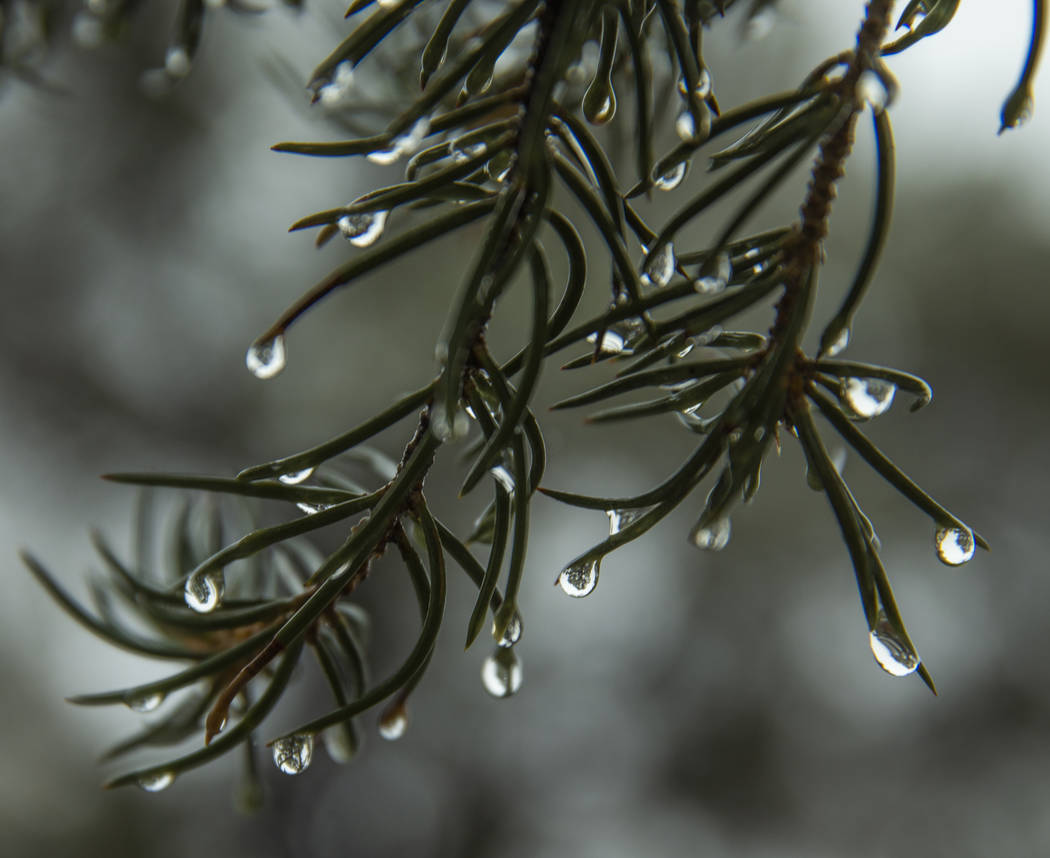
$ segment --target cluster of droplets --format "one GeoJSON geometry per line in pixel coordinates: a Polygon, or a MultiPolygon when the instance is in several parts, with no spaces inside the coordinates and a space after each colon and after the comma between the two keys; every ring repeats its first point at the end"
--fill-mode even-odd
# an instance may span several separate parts
{"type": "Polygon", "coordinates": [[[647,249],[641,275],[641,280],[643,284],[661,288],[666,287],[673,277],[677,262],[672,242],[666,242],[651,254],[647,249]]]}
{"type": "Polygon", "coordinates": [[[483,687],[487,693],[493,697],[502,699],[512,696],[518,692],[523,685],[523,672],[521,662],[512,646],[498,646],[494,652],[486,658],[481,667],[481,678],[483,687]]]}
{"type": "Polygon", "coordinates": [[[721,517],[702,525],[698,524],[691,532],[690,539],[693,545],[703,550],[716,551],[721,551],[728,545],[731,535],[731,520],[727,517],[721,517]]]}
{"type": "Polygon", "coordinates": [[[842,380],[841,388],[841,398],[856,418],[864,420],[880,416],[891,407],[897,389],[895,384],[881,379],[873,378],[858,378],[853,377],[842,380]]]}
{"type": "Polygon", "coordinates": [[[367,247],[371,245],[381,237],[385,228],[388,212],[384,210],[342,215],[335,223],[348,242],[357,247],[367,247]]]}
{"type": "Polygon", "coordinates": [[[875,623],[869,634],[869,643],[875,659],[881,668],[891,675],[899,677],[911,674],[918,668],[920,660],[917,654],[898,634],[884,613],[880,610],[875,623]]]}
{"type": "Polygon", "coordinates": [[[561,588],[564,593],[575,598],[584,598],[593,592],[597,585],[600,571],[600,561],[595,559],[569,565],[560,572],[555,582],[561,588]]]}
{"type": "Polygon", "coordinates": [[[246,366],[255,377],[264,380],[272,378],[280,373],[286,365],[286,353],[284,336],[279,334],[269,338],[258,340],[252,343],[246,354],[246,366]]]}
{"type": "Polygon", "coordinates": [[[936,554],[939,560],[943,563],[950,566],[957,566],[965,564],[975,555],[975,540],[973,532],[968,527],[948,526],[937,529],[935,535],[936,554]]]}
{"type": "Polygon", "coordinates": [[[314,743],[313,735],[308,734],[297,734],[281,738],[274,742],[272,752],[274,764],[282,773],[290,775],[300,774],[308,768],[312,759],[314,743]]]}
{"type": "Polygon", "coordinates": [[[187,605],[196,612],[203,613],[208,613],[215,610],[221,603],[224,591],[224,577],[220,569],[201,572],[195,572],[187,578],[184,589],[184,598],[187,605]]]}

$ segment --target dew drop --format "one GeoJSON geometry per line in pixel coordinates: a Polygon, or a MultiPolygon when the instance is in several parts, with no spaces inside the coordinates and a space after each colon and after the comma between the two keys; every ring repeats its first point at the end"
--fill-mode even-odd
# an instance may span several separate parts
{"type": "Polygon", "coordinates": [[[186,48],[180,45],[169,47],[166,54],[164,66],[166,72],[173,78],[181,78],[187,76],[191,69],[191,61],[186,48]]]}
{"type": "Polygon", "coordinates": [[[431,409],[430,422],[430,428],[435,437],[442,443],[461,440],[469,434],[471,422],[465,411],[457,409],[451,419],[443,402],[437,401],[431,409]]]}
{"type": "Polygon", "coordinates": [[[598,125],[606,124],[615,116],[617,105],[614,89],[603,82],[596,88],[593,84],[585,94],[582,106],[585,117],[591,124],[598,125]]]}
{"type": "Polygon", "coordinates": [[[83,48],[96,48],[103,42],[105,34],[102,21],[94,14],[80,10],[74,17],[72,24],[72,35],[75,42],[83,48]]]}
{"type": "Polygon", "coordinates": [[[165,699],[165,693],[158,691],[154,692],[147,692],[130,696],[124,701],[128,708],[137,713],[144,714],[155,711],[165,699]]]}
{"type": "Polygon", "coordinates": [[[352,728],[348,724],[344,723],[330,727],[323,732],[322,736],[326,752],[331,760],[339,764],[345,764],[351,761],[357,751],[357,742],[352,728]]]}
{"type": "Polygon", "coordinates": [[[675,272],[676,259],[672,242],[667,242],[657,251],[653,254],[647,254],[641,277],[642,283],[660,288],[665,287],[670,281],[675,272]]]}
{"type": "Polygon", "coordinates": [[[833,357],[843,352],[848,345],[850,340],[851,332],[849,327],[844,327],[823,352],[829,357],[833,357]]]}
{"type": "Polygon", "coordinates": [[[732,267],[728,253],[722,252],[715,258],[706,262],[694,284],[694,290],[701,294],[715,294],[724,290],[727,286],[732,273],[732,267]]]}
{"type": "Polygon", "coordinates": [[[158,772],[146,774],[139,777],[138,784],[143,790],[151,793],[161,791],[171,786],[175,779],[175,773],[169,770],[165,770],[158,772]]]}
{"type": "MultiPolygon", "coordinates": [[[[599,351],[602,354],[619,354],[625,351],[625,338],[618,332],[612,329],[608,329],[603,333],[601,344],[599,351]]],[[[587,338],[587,342],[593,344],[597,342],[597,333],[592,333],[587,338]]]]}
{"type": "Polygon", "coordinates": [[[609,519],[609,536],[617,534],[637,521],[645,514],[647,510],[639,508],[629,508],[631,509],[611,510],[607,510],[606,513],[609,519]]]}
{"type": "Polygon", "coordinates": [[[880,611],[875,624],[869,635],[869,641],[872,652],[878,664],[888,673],[894,676],[905,676],[915,672],[920,662],[918,655],[903,641],[899,638],[885,614],[880,611]]]}
{"type": "Polygon", "coordinates": [[[297,508],[306,515],[313,515],[328,509],[331,507],[331,504],[321,503],[313,503],[300,501],[296,503],[297,508]]]}
{"type": "Polygon", "coordinates": [[[404,702],[398,702],[393,706],[386,709],[382,714],[378,723],[378,731],[381,737],[388,741],[396,741],[403,737],[407,729],[409,721],[407,711],[404,702]]]}
{"type": "Polygon", "coordinates": [[[728,517],[717,519],[704,527],[696,526],[690,536],[692,543],[700,549],[714,551],[721,551],[727,546],[731,535],[731,521],[728,517]]]}
{"type": "Polygon", "coordinates": [[[841,388],[842,397],[855,416],[862,419],[869,419],[885,413],[891,407],[896,391],[896,385],[881,379],[869,378],[848,378],[843,381],[841,388]]]}
{"type": "Polygon", "coordinates": [[[254,342],[249,348],[246,355],[246,365],[250,372],[257,378],[265,380],[274,377],[284,369],[286,360],[285,342],[283,335],[278,335],[270,339],[254,342]]]}
{"type": "Polygon", "coordinates": [[[290,472],[279,475],[278,480],[285,485],[297,485],[307,480],[313,475],[315,468],[312,466],[298,471],[290,472]]]}
{"type": "Polygon", "coordinates": [[[683,161],[671,167],[659,176],[654,179],[654,186],[658,189],[664,191],[672,191],[680,185],[686,176],[687,170],[687,163],[683,161]]]}
{"type": "Polygon", "coordinates": [[[957,566],[962,565],[971,560],[975,552],[975,541],[973,533],[969,528],[950,527],[938,528],[935,534],[935,542],[937,557],[943,563],[950,566],[957,566]]]}
{"type": "Polygon", "coordinates": [[[698,138],[696,122],[692,113],[687,108],[679,114],[675,122],[675,132],[682,141],[688,143],[695,142],[698,138]]]}
{"type": "Polygon", "coordinates": [[[221,602],[224,590],[224,577],[222,571],[215,570],[205,573],[194,573],[186,581],[184,589],[184,598],[187,605],[192,609],[200,613],[207,613],[216,609],[221,602]]]}
{"type": "Polygon", "coordinates": [[[494,618],[492,629],[492,636],[496,641],[498,647],[505,648],[511,647],[517,644],[521,638],[523,631],[523,623],[520,614],[515,612],[507,626],[502,636],[497,637],[498,633],[497,623],[494,618]]]}
{"type": "Polygon", "coordinates": [[[501,464],[494,467],[490,470],[490,474],[503,489],[509,494],[513,494],[515,490],[515,479],[506,466],[501,464]]]}
{"type": "Polygon", "coordinates": [[[558,576],[556,582],[566,594],[575,598],[581,598],[587,596],[594,591],[598,581],[600,568],[598,560],[592,560],[566,567],[558,576]]]}
{"type": "Polygon", "coordinates": [[[883,81],[877,73],[870,69],[863,72],[858,79],[855,90],[855,98],[858,103],[869,105],[875,113],[881,113],[887,105],[889,98],[889,94],[883,81]]]}
{"type": "Polygon", "coordinates": [[[276,767],[282,772],[289,775],[299,774],[307,769],[310,764],[312,757],[314,740],[312,735],[306,734],[298,734],[278,739],[273,746],[273,760],[276,767]]]}
{"type": "Polygon", "coordinates": [[[353,245],[359,247],[368,247],[380,238],[384,230],[388,212],[384,211],[377,211],[364,213],[344,215],[337,220],[337,225],[344,237],[353,245]]]}
{"type": "Polygon", "coordinates": [[[485,691],[495,698],[506,698],[514,695],[520,690],[523,680],[523,673],[520,660],[513,649],[500,647],[493,654],[486,658],[481,667],[481,679],[485,691]]]}

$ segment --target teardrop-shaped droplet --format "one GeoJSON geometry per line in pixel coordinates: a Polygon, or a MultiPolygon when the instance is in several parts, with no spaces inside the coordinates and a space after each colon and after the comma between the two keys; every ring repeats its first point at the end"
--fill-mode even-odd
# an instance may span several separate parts
{"type": "Polygon", "coordinates": [[[617,105],[615,92],[611,83],[608,79],[595,79],[585,92],[582,103],[583,114],[591,124],[600,125],[608,123],[615,116],[617,105]]]}
{"type": "Polygon", "coordinates": [[[220,605],[224,590],[224,576],[220,569],[202,573],[193,573],[186,581],[184,589],[184,598],[187,605],[195,611],[202,613],[207,613],[213,611],[220,605]]]}
{"type": "Polygon", "coordinates": [[[952,527],[937,528],[935,535],[935,541],[937,557],[943,563],[950,566],[959,566],[971,560],[975,552],[975,541],[973,533],[969,528],[952,527]]]}
{"type": "Polygon", "coordinates": [[[628,508],[630,509],[612,510],[607,510],[606,513],[609,519],[609,536],[617,534],[637,521],[648,511],[643,508],[628,508]]]}
{"type": "Polygon", "coordinates": [[[501,183],[505,181],[509,175],[515,163],[515,158],[511,151],[507,150],[495,153],[486,166],[486,171],[491,179],[497,183],[501,183]]]}
{"type": "Polygon", "coordinates": [[[268,379],[274,377],[284,369],[286,360],[285,342],[283,335],[278,335],[270,339],[254,342],[249,348],[246,355],[246,365],[255,377],[261,379],[268,379]]]}
{"type": "Polygon", "coordinates": [[[344,237],[353,245],[359,247],[366,247],[374,243],[383,233],[388,215],[387,211],[369,212],[344,215],[337,220],[337,225],[344,237]]]}
{"type": "Polygon", "coordinates": [[[878,664],[888,673],[894,676],[905,676],[915,672],[920,662],[918,655],[898,635],[885,615],[880,611],[875,624],[869,635],[869,641],[872,652],[878,664]]]}
{"type": "Polygon", "coordinates": [[[881,77],[875,72],[869,69],[863,72],[858,79],[855,88],[855,98],[858,104],[868,104],[874,112],[879,113],[886,108],[889,98],[889,93],[881,77]]]}
{"type": "Polygon", "coordinates": [[[871,419],[884,413],[891,407],[896,391],[896,385],[881,379],[871,378],[848,378],[843,381],[841,388],[842,397],[855,416],[862,419],[871,419]]]}
{"type": "Polygon", "coordinates": [[[828,345],[824,350],[824,354],[829,357],[834,357],[841,353],[848,345],[850,340],[851,332],[850,327],[844,327],[828,345]]]}
{"type": "Polygon", "coordinates": [[[501,637],[499,636],[498,625],[494,618],[492,629],[492,635],[496,642],[498,647],[505,648],[514,646],[520,641],[523,631],[523,622],[519,613],[516,610],[501,637]]]}
{"type": "Polygon", "coordinates": [[[315,468],[312,466],[298,471],[290,472],[279,475],[278,480],[285,485],[297,485],[307,480],[313,475],[315,468]]]}
{"type": "Polygon", "coordinates": [[[124,701],[128,708],[137,713],[144,714],[155,711],[163,702],[166,695],[162,692],[156,691],[133,695],[128,697],[124,701]]]}
{"type": "Polygon", "coordinates": [[[523,680],[523,673],[520,660],[513,648],[497,648],[495,652],[484,661],[481,668],[481,678],[484,689],[492,696],[496,698],[504,698],[512,696],[520,690],[523,680]]]}
{"type": "Polygon", "coordinates": [[[312,734],[298,734],[278,739],[273,746],[273,760],[276,767],[282,772],[289,775],[299,774],[308,768],[312,759],[314,742],[312,734]]]}
{"type": "Polygon", "coordinates": [[[558,576],[556,582],[566,594],[575,598],[585,597],[594,591],[598,581],[600,568],[599,561],[594,560],[567,566],[558,576]]]}
{"type": "MultiPolygon", "coordinates": [[[[712,80],[709,70],[705,67],[701,67],[699,73],[695,89],[695,93],[698,98],[703,99],[710,95],[712,86],[712,80]]],[[[685,77],[678,78],[678,87],[679,93],[683,96],[688,96],[689,92],[689,86],[685,77]]]]}
{"type": "Polygon", "coordinates": [[[669,168],[654,179],[654,185],[657,189],[665,191],[672,191],[680,185],[686,176],[687,170],[687,162],[682,161],[677,164],[669,168]]]}
{"type": "Polygon", "coordinates": [[[647,255],[641,277],[642,282],[660,288],[664,287],[671,281],[676,265],[676,259],[672,242],[667,242],[658,249],[655,253],[647,255]]]}
{"type": "Polygon", "coordinates": [[[167,74],[174,78],[181,78],[187,76],[191,69],[191,60],[186,48],[180,45],[176,45],[169,48],[166,53],[164,67],[167,74]]]}
{"type": "Polygon", "coordinates": [[[403,701],[385,709],[378,722],[378,731],[381,737],[388,741],[395,741],[403,737],[407,729],[409,721],[407,710],[403,701]]]}
{"type": "Polygon", "coordinates": [[[490,469],[490,474],[501,487],[509,494],[513,494],[516,486],[515,479],[509,470],[505,465],[500,464],[490,469]]]}
{"type": "Polygon", "coordinates": [[[139,777],[137,782],[140,788],[148,792],[159,792],[171,786],[175,779],[175,773],[169,770],[165,770],[158,772],[146,774],[139,777]]]}
{"type": "Polygon", "coordinates": [[[675,131],[680,140],[688,144],[698,144],[703,142],[709,132],[710,122],[698,123],[693,113],[688,108],[681,111],[675,120],[675,131]]]}
{"type": "Polygon", "coordinates": [[[352,727],[345,722],[326,729],[322,735],[326,752],[331,760],[339,764],[345,764],[351,761],[357,751],[357,741],[352,727]]]}
{"type": "Polygon", "coordinates": [[[705,262],[699,276],[694,283],[694,290],[701,294],[715,294],[724,290],[727,286],[732,274],[732,268],[729,254],[723,251],[713,258],[705,262]]]}
{"type": "Polygon", "coordinates": [[[1023,82],[1008,97],[1003,105],[1001,113],[1001,122],[1000,135],[1008,128],[1014,128],[1024,124],[1030,120],[1034,109],[1034,102],[1030,88],[1023,82]]]}
{"type": "Polygon", "coordinates": [[[462,440],[469,434],[471,423],[469,416],[462,409],[456,409],[455,413],[450,417],[444,403],[439,400],[433,405],[430,415],[430,428],[435,437],[443,443],[462,440]]]}
{"type": "Polygon", "coordinates": [[[721,551],[728,545],[731,534],[731,522],[729,518],[725,517],[716,520],[702,527],[696,526],[690,536],[692,543],[700,549],[714,551],[721,551]]]}

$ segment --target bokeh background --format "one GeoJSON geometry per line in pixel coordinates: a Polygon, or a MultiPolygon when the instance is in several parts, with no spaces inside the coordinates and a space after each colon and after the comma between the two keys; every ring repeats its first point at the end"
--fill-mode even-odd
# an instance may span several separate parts
{"type": "MultiPolygon", "coordinates": [[[[345,245],[314,251],[309,237],[284,233],[297,216],[341,203],[396,175],[396,168],[278,156],[267,151],[276,140],[334,136],[335,130],[266,72],[278,56],[301,76],[342,36],[334,3],[314,2],[308,15],[212,16],[192,75],[166,99],[144,97],[138,76],[162,60],[174,4],[156,3],[122,43],[89,51],[70,44],[46,70],[69,91],[62,97],[10,82],[0,92],[0,568],[4,586],[0,609],[0,825],[6,855],[579,856],[1036,856],[1050,851],[1050,730],[1046,454],[1050,238],[1050,73],[1038,85],[1036,115],[1026,128],[997,137],[998,110],[1023,61],[1032,4],[1023,0],[968,0],[949,29],[890,62],[903,87],[893,111],[899,151],[898,209],[884,263],[856,327],[848,356],[914,370],[934,384],[934,404],[914,416],[899,404],[869,431],[926,488],[987,535],[994,551],[957,570],[935,561],[930,523],[852,458],[845,473],[877,526],[906,621],[942,692],[934,699],[916,678],[894,681],[872,663],[849,562],[823,498],[804,487],[800,454],[791,444],[765,468],[760,496],[735,516],[733,541],[721,555],[700,554],[685,544],[691,508],[605,562],[600,586],[588,600],[568,600],[549,585],[562,563],[601,537],[606,520],[538,499],[523,603],[525,687],[510,702],[488,699],[477,677],[487,644],[460,652],[470,589],[455,580],[440,651],[413,701],[411,729],[399,743],[369,739],[350,767],[335,766],[319,748],[311,770],[294,780],[266,767],[266,810],[251,818],[234,811],[232,760],[186,776],[164,794],[101,791],[97,753],[136,725],[131,712],[71,708],[64,695],[142,682],[166,669],[115,653],[66,620],[22,570],[15,550],[28,545],[79,595],[91,565],[89,526],[127,540],[132,492],[97,480],[103,471],[157,469],[225,473],[306,446],[356,423],[430,375],[433,341],[476,233],[395,265],[307,318],[290,337],[288,370],[264,384],[244,371],[244,347],[295,296],[350,253],[345,245]]],[[[712,29],[704,48],[723,106],[784,87],[851,41],[862,2],[784,3],[777,25],[763,41],[742,41],[735,19],[712,29]]],[[[552,413],[546,423],[553,485],[592,492],[640,489],[659,480],[689,450],[692,439],[672,421],[647,424],[643,435],[580,426],[578,414],[552,413]]],[[[872,146],[863,135],[836,208],[820,313],[830,311],[848,282],[870,216],[872,146]]],[[[374,613],[373,652],[380,666],[393,663],[413,625],[411,599],[398,582],[370,579],[364,597],[374,613]]],[[[297,705],[272,720],[273,733],[326,704],[311,676],[301,677],[297,705]]],[[[588,380],[549,371],[540,400],[548,403],[588,380]]],[[[452,521],[466,528],[478,510],[471,502],[453,508],[451,486],[436,489],[452,521]]],[[[696,170],[686,187],[653,205],[657,219],[703,180],[696,170]]],[[[801,176],[771,221],[784,221],[801,196],[801,176]]],[[[404,439],[395,434],[382,442],[392,455],[404,439]]]]}

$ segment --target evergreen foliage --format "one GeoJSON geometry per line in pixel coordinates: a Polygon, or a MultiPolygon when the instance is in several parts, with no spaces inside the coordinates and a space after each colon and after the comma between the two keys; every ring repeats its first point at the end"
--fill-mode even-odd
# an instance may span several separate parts
{"type": "MultiPolygon", "coordinates": [[[[884,670],[934,683],[905,630],[870,522],[829,455],[824,436],[834,434],[931,520],[938,557],[949,566],[967,562],[986,541],[903,473],[861,429],[905,394],[916,411],[932,399],[928,384],[907,372],[840,357],[888,234],[894,194],[894,143],[888,110],[898,87],[884,59],[948,25],[959,0],[911,0],[890,43],[892,0],[870,0],[862,11],[855,43],[817,67],[795,88],[740,105],[719,105],[702,49],[702,40],[725,37],[724,14],[735,2],[707,0],[353,0],[347,37],[316,69],[307,85],[316,102],[354,105],[357,67],[376,57],[403,101],[382,130],[343,141],[279,143],[276,151],[328,158],[364,157],[379,164],[404,163],[404,180],[299,220],[292,230],[316,229],[318,245],[342,235],[355,247],[348,262],[303,294],[249,348],[246,365],[260,379],[280,373],[296,324],[328,296],[415,249],[478,223],[485,237],[467,266],[436,348],[436,372],[423,369],[420,388],[336,438],[242,471],[235,479],[165,474],[109,474],[116,482],[194,492],[177,517],[167,570],[154,571],[149,536],[157,526],[146,498],[138,510],[138,547],[126,561],[98,534],[94,544],[109,576],[90,611],[68,595],[35,557],[23,555],[28,569],[72,617],[116,647],[189,665],[153,683],[71,699],[82,705],[124,704],[144,713],[179,695],[164,717],[110,751],[110,757],[203,735],[202,747],[110,780],[158,791],[193,767],[251,743],[305,652],[311,653],[332,688],[331,709],[269,741],[277,767],[289,774],[306,769],[317,736],[341,762],[356,750],[358,716],[380,706],[380,731],[393,738],[405,729],[407,700],[426,672],[444,618],[447,567],[467,575],[478,590],[466,627],[468,648],[489,627],[495,645],[482,676],[493,696],[512,696],[521,684],[519,591],[525,566],[531,500],[537,493],[609,515],[609,536],[566,564],[557,581],[568,595],[584,597],[596,587],[603,557],[645,533],[708,483],[707,498],[688,538],[700,549],[722,550],[730,538],[730,517],[758,491],[763,461],[792,437],[806,454],[809,487],[825,494],[850,556],[874,655],[884,670]],[[600,497],[562,488],[550,477],[533,397],[544,366],[575,347],[568,369],[612,363],[616,377],[557,403],[554,408],[598,407],[587,420],[628,424],[655,415],[674,415],[696,439],[694,452],[660,484],[628,497],[600,497]],[[870,235],[836,314],[821,322],[818,352],[804,352],[835,194],[861,122],[870,122],[878,166],[870,235]],[[392,675],[370,683],[362,634],[365,620],[353,597],[381,555],[397,552],[418,599],[420,627],[410,654],[392,675]],[[488,493],[488,506],[470,534],[455,534],[429,502],[424,484],[437,456],[469,452],[461,493],[488,493]],[[530,308],[512,357],[496,358],[485,334],[509,288],[526,290],[530,308]],[[747,230],[773,194],[807,161],[812,164],[796,221],[758,232],[747,230]],[[654,193],[672,193],[704,162],[709,176],[662,225],[647,223],[638,201],[654,193]],[[602,126],[617,122],[634,129],[631,173],[615,170],[602,126]],[[704,245],[691,246],[686,227],[719,202],[730,212],[704,245]],[[584,214],[611,266],[610,278],[595,276],[576,215],[584,214]],[[671,109],[680,141],[666,153],[655,152],[655,122],[671,109]],[[382,433],[401,434],[404,455],[394,464],[365,445],[382,433]],[[265,527],[252,523],[259,499],[302,512],[265,527]],[[735,317],[756,307],[772,310],[766,331],[731,328],[735,317]],[[584,293],[605,290],[607,308],[588,319],[578,312],[584,293]],[[341,527],[342,545],[324,555],[310,535],[341,527]],[[363,486],[347,474],[363,462],[375,479],[363,486]],[[554,283],[552,257],[564,258],[565,282],[554,283]],[[649,398],[624,404],[620,397],[640,391],[649,398]]],[[[16,16],[37,16],[40,45],[51,39],[56,2],[3,0],[2,66],[25,80],[40,81],[38,49],[12,31],[16,16]]],[[[224,3],[184,0],[160,82],[167,87],[190,71],[207,19],[224,3]]],[[[1002,130],[1020,124],[1031,111],[1031,88],[1045,27],[1045,2],[1035,0],[1031,45],[1019,83],[1002,107],[1002,130]]],[[[138,3],[108,0],[78,12],[82,38],[118,33],[138,3]]],[[[754,27],[774,11],[771,0],[752,0],[743,16],[754,27]]],[[[242,0],[226,0],[231,12],[252,11],[242,0]]],[[[259,795],[252,779],[243,798],[250,804],[259,795]]]]}

